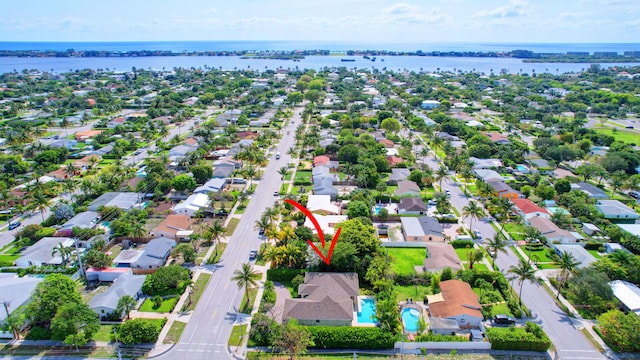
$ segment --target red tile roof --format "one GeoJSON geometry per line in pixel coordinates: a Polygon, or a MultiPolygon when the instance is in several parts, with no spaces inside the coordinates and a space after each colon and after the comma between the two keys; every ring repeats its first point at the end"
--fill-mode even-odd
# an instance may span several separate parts
{"type": "Polygon", "coordinates": [[[550,214],[547,210],[543,208],[538,206],[530,200],[528,199],[512,199],[512,201],[516,207],[520,210],[525,214],[535,213],[536,212],[540,212],[550,214]]]}
{"type": "Polygon", "coordinates": [[[393,156],[387,156],[387,161],[389,165],[393,167],[402,162],[403,162],[403,159],[401,157],[393,156]]]}
{"type": "Polygon", "coordinates": [[[329,157],[322,155],[318,156],[315,156],[313,162],[315,167],[316,166],[325,165],[329,163],[330,159],[329,157]]]}
{"type": "Polygon", "coordinates": [[[482,319],[481,306],[476,295],[473,291],[468,283],[460,280],[448,280],[440,283],[441,291],[444,301],[429,304],[429,308],[432,316],[442,318],[449,318],[464,314],[476,317],[482,319]]]}

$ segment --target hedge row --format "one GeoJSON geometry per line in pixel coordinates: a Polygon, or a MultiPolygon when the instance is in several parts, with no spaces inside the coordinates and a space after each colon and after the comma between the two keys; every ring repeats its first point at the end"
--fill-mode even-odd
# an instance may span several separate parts
{"type": "Polygon", "coordinates": [[[272,269],[267,269],[267,280],[276,281],[291,281],[295,276],[300,275],[305,273],[307,271],[304,269],[272,269]]]}
{"type": "Polygon", "coordinates": [[[501,328],[488,328],[486,334],[488,339],[492,344],[491,348],[494,350],[509,350],[538,351],[543,352],[548,350],[552,343],[547,336],[537,324],[529,322],[524,328],[517,327],[501,328]]]}
{"type": "Polygon", "coordinates": [[[603,244],[602,242],[594,241],[587,241],[584,245],[585,250],[598,250],[601,246],[602,248],[603,244]]]}
{"type": "Polygon", "coordinates": [[[376,327],[360,327],[338,326],[308,326],[306,328],[312,336],[314,343],[314,348],[327,349],[388,349],[393,348],[396,337],[391,333],[376,327]]]}
{"type": "Polygon", "coordinates": [[[416,342],[468,342],[469,338],[465,336],[453,335],[445,335],[433,333],[425,334],[416,336],[415,339],[416,342]]]}
{"type": "Polygon", "coordinates": [[[463,249],[468,247],[473,248],[474,244],[474,242],[470,240],[454,240],[449,243],[453,248],[458,249],[462,248],[463,249]]]}

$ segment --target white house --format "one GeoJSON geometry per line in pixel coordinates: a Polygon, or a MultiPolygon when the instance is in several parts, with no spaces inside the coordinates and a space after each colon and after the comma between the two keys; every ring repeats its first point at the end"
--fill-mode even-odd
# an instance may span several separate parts
{"type": "Polygon", "coordinates": [[[74,246],[74,240],[66,237],[44,237],[33,245],[31,246],[23,252],[21,257],[14,261],[17,267],[25,267],[47,265],[58,265],[62,264],[62,257],[58,254],[53,255],[53,249],[60,246],[61,243],[63,247],[70,247],[74,246]]]}
{"type": "MultiPolygon", "coordinates": [[[[31,277],[27,276],[23,277],[19,277],[14,274],[0,274],[0,300],[7,302],[10,306],[0,311],[0,325],[1,327],[7,317],[7,312],[10,314],[16,309],[30,301],[31,294],[39,282],[43,281],[43,278],[31,277]]],[[[4,332],[0,331],[0,337],[12,337],[11,332],[4,332]]]]}
{"type": "Polygon", "coordinates": [[[518,198],[511,200],[515,207],[518,214],[526,221],[532,218],[538,217],[549,218],[551,217],[551,214],[545,209],[537,205],[528,199],[522,199],[518,198]]]}
{"type": "Polygon", "coordinates": [[[309,195],[307,202],[307,209],[311,212],[316,214],[329,215],[340,215],[340,207],[333,203],[332,203],[330,195],[309,195]]]}
{"type": "Polygon", "coordinates": [[[89,301],[88,305],[99,317],[104,318],[108,315],[116,311],[120,298],[126,295],[130,296],[137,300],[142,293],[142,286],[146,277],[145,275],[139,275],[123,274],[115,280],[106,292],[96,295],[89,301]]]}
{"type": "Polygon", "coordinates": [[[619,280],[608,282],[613,292],[615,297],[623,304],[627,311],[633,312],[640,317],[640,289],[634,284],[625,281],[619,280]]]}
{"type": "Polygon", "coordinates": [[[203,209],[209,205],[210,201],[209,197],[205,194],[201,193],[191,194],[187,199],[176,205],[173,209],[173,214],[186,214],[193,218],[198,210],[203,209]]]}
{"type": "MultiPolygon", "coordinates": [[[[348,220],[348,217],[345,215],[324,215],[318,214],[314,216],[323,232],[328,233],[334,233],[334,227],[339,223],[348,220]]],[[[304,226],[308,227],[315,233],[317,233],[315,227],[311,221],[307,216],[305,219],[304,226]]]]}

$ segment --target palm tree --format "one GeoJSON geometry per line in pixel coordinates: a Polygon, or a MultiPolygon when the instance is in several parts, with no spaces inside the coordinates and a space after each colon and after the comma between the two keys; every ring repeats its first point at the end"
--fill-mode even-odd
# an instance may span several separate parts
{"type": "Polygon", "coordinates": [[[49,198],[45,197],[45,195],[39,192],[35,193],[32,193],[32,197],[30,205],[35,209],[40,211],[41,213],[43,223],[45,220],[44,214],[48,207],[50,206],[51,202],[49,198]]]}
{"type": "Polygon", "coordinates": [[[558,284],[557,295],[557,300],[560,295],[560,291],[568,279],[570,275],[576,272],[578,267],[582,263],[575,259],[574,255],[566,251],[562,251],[562,252],[558,258],[554,263],[556,265],[561,269],[560,274],[560,280],[558,284]]]}
{"type": "Polygon", "coordinates": [[[484,211],[483,210],[478,204],[476,201],[470,201],[467,206],[463,207],[463,215],[470,218],[470,225],[469,225],[471,229],[473,228],[472,224],[474,219],[478,219],[484,215],[484,211]]]}
{"type": "Polygon", "coordinates": [[[258,285],[258,281],[261,277],[261,273],[255,271],[250,263],[243,263],[241,269],[235,270],[234,275],[231,279],[232,281],[236,281],[237,286],[240,288],[244,288],[245,290],[246,305],[248,306],[250,301],[249,294],[249,290],[254,288],[258,285]]]}
{"type": "Polygon", "coordinates": [[[514,275],[518,280],[518,284],[520,285],[519,298],[519,302],[520,308],[522,305],[522,295],[523,283],[528,280],[528,281],[533,282],[536,280],[535,275],[535,271],[530,262],[520,259],[520,260],[517,266],[511,266],[507,272],[514,275]]]}
{"type": "Polygon", "coordinates": [[[469,265],[469,269],[473,269],[474,264],[479,262],[483,259],[483,254],[482,250],[469,247],[467,254],[469,265]]]}
{"type": "Polygon", "coordinates": [[[506,240],[497,233],[494,237],[486,240],[486,247],[487,251],[491,254],[492,258],[492,265],[495,269],[495,260],[498,256],[498,252],[501,251],[507,254],[506,248],[508,244],[506,240]]]}
{"type": "Polygon", "coordinates": [[[209,241],[214,243],[216,247],[215,246],[216,257],[218,253],[218,247],[217,245],[220,238],[225,232],[226,230],[222,223],[218,220],[215,220],[205,231],[205,237],[209,239],[209,241]]]}
{"type": "Polygon", "coordinates": [[[135,307],[137,303],[135,299],[132,296],[128,295],[123,295],[119,300],[117,306],[117,310],[119,310],[118,314],[126,313],[128,320],[130,317],[130,313],[135,307]]]}
{"type": "Polygon", "coordinates": [[[143,223],[139,221],[137,221],[132,224],[131,225],[128,232],[130,236],[138,238],[144,237],[146,234],[146,230],[143,223]]]}
{"type": "Polygon", "coordinates": [[[286,176],[288,171],[287,172],[287,168],[283,166],[284,167],[282,167],[278,170],[278,174],[282,175],[281,176],[282,181],[283,180],[285,176],[286,176]]]}
{"type": "Polygon", "coordinates": [[[439,169],[436,171],[435,176],[435,180],[438,181],[440,189],[442,190],[442,182],[450,177],[448,169],[443,165],[441,165],[439,169]]]}
{"type": "Polygon", "coordinates": [[[68,258],[72,251],[72,249],[70,248],[64,247],[62,243],[60,242],[58,246],[54,247],[52,250],[51,256],[54,257],[57,255],[60,255],[63,264],[67,263],[68,258]]]}

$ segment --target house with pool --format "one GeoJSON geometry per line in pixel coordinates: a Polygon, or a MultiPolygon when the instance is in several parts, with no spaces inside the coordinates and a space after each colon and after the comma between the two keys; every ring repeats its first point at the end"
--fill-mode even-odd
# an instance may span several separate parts
{"type": "Polygon", "coordinates": [[[375,318],[375,304],[372,298],[360,297],[359,282],[357,273],[332,273],[306,272],[304,283],[299,286],[298,290],[299,298],[285,300],[282,320],[293,318],[297,320],[299,324],[310,326],[316,325],[333,326],[375,326],[377,322],[375,318]]]}

